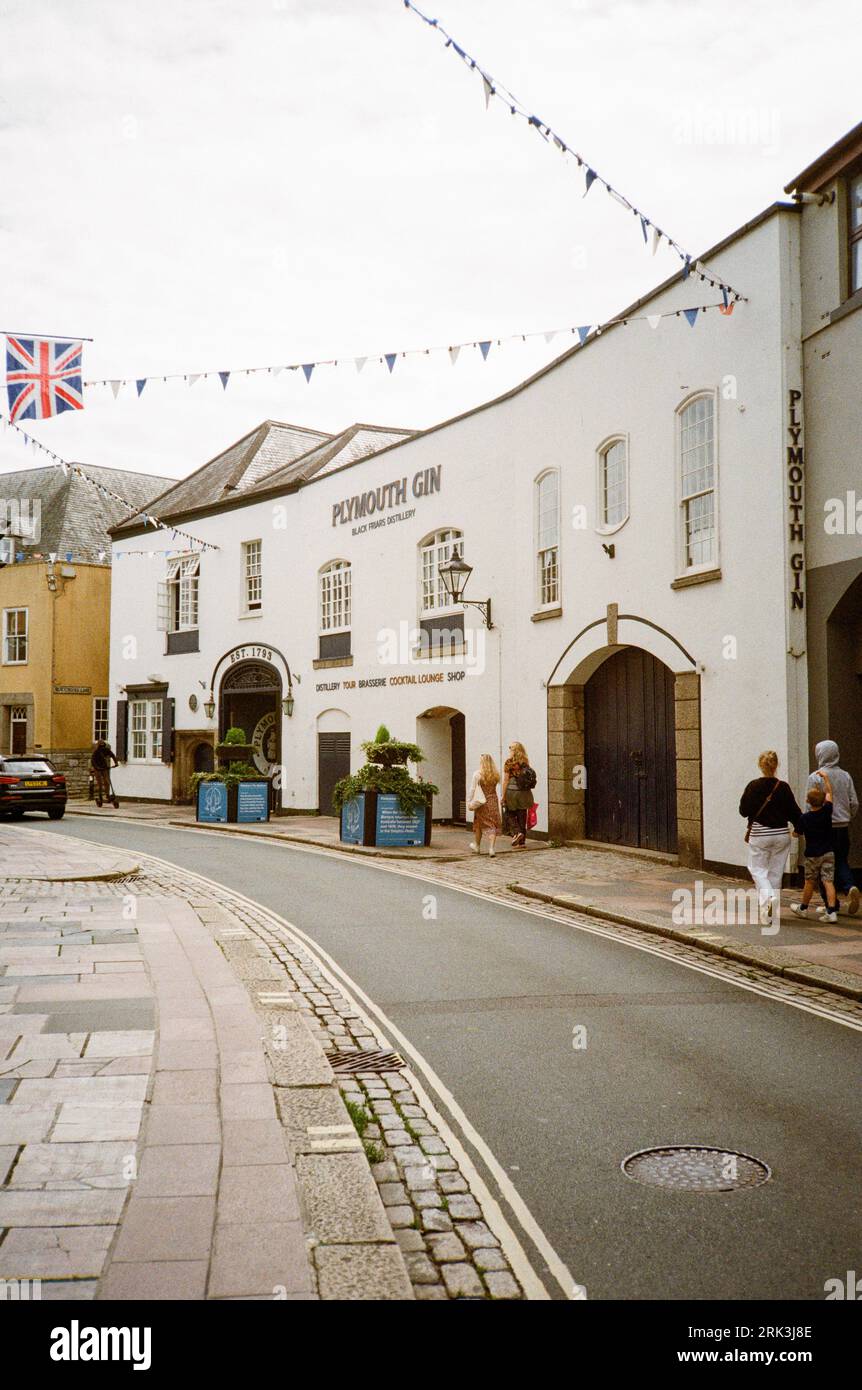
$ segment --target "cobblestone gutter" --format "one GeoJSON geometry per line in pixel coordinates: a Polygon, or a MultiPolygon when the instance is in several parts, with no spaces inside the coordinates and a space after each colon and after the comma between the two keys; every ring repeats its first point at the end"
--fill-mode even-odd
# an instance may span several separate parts
{"type": "Polygon", "coordinates": [[[390,1044],[369,1027],[357,1009],[304,949],[292,941],[273,915],[222,889],[211,895],[184,873],[153,865],[143,856],[138,892],[182,895],[212,931],[228,960],[247,985],[265,1025],[265,1041],[276,1097],[309,1218],[314,1263],[321,1297],[350,1297],[352,1288],[369,1283],[369,1259],[384,1287],[394,1274],[383,1243],[394,1239],[402,1254],[415,1297],[421,1300],[475,1299],[490,1300],[523,1299],[524,1292],[469,1183],[415,1095],[409,1071],[365,1072],[336,1079],[325,1052],[390,1050],[390,1044]],[[371,1171],[386,1216],[383,1229],[361,1198],[362,1177],[371,1171]]]}

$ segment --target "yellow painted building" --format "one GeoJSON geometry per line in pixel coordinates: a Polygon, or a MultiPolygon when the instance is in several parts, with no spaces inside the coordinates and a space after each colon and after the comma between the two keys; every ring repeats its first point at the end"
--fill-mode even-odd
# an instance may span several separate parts
{"type": "Polygon", "coordinates": [[[3,536],[0,576],[0,754],[34,752],[49,757],[66,774],[71,795],[86,795],[89,757],[95,737],[107,736],[111,547],[108,529],[163,491],[168,479],[111,469],[87,468],[91,477],[129,501],[127,508],[77,475],[52,467],[0,474],[0,532],[3,536]]]}

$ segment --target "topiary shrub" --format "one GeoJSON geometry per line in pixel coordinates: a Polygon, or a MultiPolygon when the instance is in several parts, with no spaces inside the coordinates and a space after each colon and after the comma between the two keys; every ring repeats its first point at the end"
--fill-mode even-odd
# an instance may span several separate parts
{"type": "Polygon", "coordinates": [[[237,726],[233,726],[227,730],[222,743],[226,745],[240,745],[247,746],[247,741],[245,731],[237,726]]]}

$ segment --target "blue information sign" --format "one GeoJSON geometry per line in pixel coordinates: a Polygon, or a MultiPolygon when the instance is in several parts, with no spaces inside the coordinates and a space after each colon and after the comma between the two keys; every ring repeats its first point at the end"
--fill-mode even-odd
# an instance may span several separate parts
{"type": "Polygon", "coordinates": [[[227,786],[221,782],[201,782],[198,789],[198,821],[203,822],[215,823],[228,822],[228,803],[227,786]]]}
{"type": "Polygon", "coordinates": [[[237,787],[237,822],[250,822],[267,821],[269,816],[269,784],[265,781],[257,782],[240,782],[237,787]]]}
{"type": "Polygon", "coordinates": [[[398,796],[393,794],[379,794],[377,799],[375,844],[380,845],[424,845],[426,809],[424,805],[414,812],[406,813],[401,808],[398,796]]]}
{"type": "Polygon", "coordinates": [[[363,832],[365,817],[365,794],[361,793],[343,805],[341,815],[341,840],[346,843],[361,844],[363,840],[363,832]]]}

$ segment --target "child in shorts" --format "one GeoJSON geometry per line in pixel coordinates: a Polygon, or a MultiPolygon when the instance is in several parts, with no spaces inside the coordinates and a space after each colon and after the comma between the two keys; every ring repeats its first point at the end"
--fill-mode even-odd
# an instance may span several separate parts
{"type": "Polygon", "coordinates": [[[808,808],[802,816],[800,830],[805,838],[804,872],[805,879],[801,902],[790,905],[795,914],[802,916],[807,914],[809,904],[816,888],[822,886],[826,896],[827,910],[821,920],[829,923],[837,921],[837,900],[834,882],[835,858],[833,846],[832,819],[833,800],[831,784],[825,769],[818,769],[817,774],[822,784],[813,786],[808,792],[806,800],[808,808]]]}

